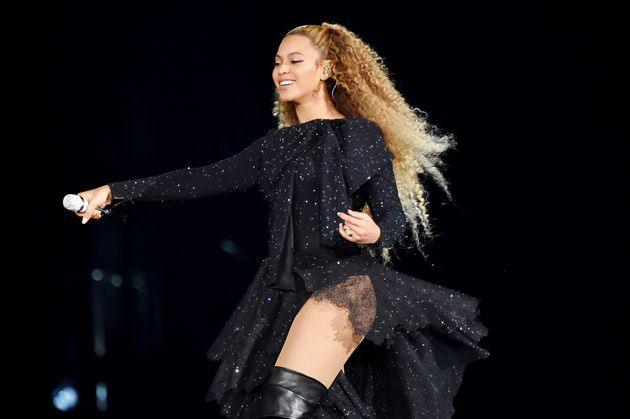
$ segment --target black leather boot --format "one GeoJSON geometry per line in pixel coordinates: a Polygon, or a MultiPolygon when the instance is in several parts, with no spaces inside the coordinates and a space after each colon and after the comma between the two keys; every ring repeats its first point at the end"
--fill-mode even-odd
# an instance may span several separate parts
{"type": "Polygon", "coordinates": [[[261,391],[253,403],[248,415],[247,419],[270,418],[299,419],[309,418],[318,406],[321,400],[328,390],[322,383],[302,373],[283,367],[273,366],[268,375],[267,380],[263,383],[261,391]]]}

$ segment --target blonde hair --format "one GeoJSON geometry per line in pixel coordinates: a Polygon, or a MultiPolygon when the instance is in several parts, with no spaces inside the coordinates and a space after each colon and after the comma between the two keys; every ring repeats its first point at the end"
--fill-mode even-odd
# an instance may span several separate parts
{"type": "MultiPolygon", "coordinates": [[[[320,25],[305,25],[294,28],[285,35],[303,35],[309,38],[320,53],[320,60],[331,60],[333,75],[326,80],[328,92],[334,87],[332,98],[338,111],[348,117],[362,117],[377,123],[381,129],[388,148],[394,155],[393,165],[399,197],[417,247],[424,257],[423,241],[434,237],[429,216],[427,194],[421,180],[428,175],[445,191],[447,197],[452,200],[448,185],[440,169],[444,164],[440,154],[457,145],[452,134],[441,135],[435,126],[427,122],[427,114],[409,106],[396,88],[382,59],[372,48],[355,34],[343,26],[324,22],[320,25]]],[[[277,117],[279,127],[291,126],[299,123],[294,103],[281,101],[276,89],[272,115],[277,117]]],[[[391,263],[389,248],[384,248],[381,255],[385,264],[391,263]]],[[[367,202],[363,211],[371,214],[367,202]]]]}

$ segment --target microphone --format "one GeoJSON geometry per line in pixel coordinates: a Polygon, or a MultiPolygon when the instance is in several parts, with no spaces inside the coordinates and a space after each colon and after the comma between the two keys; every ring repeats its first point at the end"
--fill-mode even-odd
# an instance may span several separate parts
{"type": "MultiPolygon", "coordinates": [[[[63,199],[63,206],[67,209],[74,212],[82,213],[86,211],[88,207],[88,201],[83,197],[77,194],[67,194],[63,199]]],[[[103,208],[96,207],[95,209],[105,214],[110,214],[111,210],[103,208]]]]}

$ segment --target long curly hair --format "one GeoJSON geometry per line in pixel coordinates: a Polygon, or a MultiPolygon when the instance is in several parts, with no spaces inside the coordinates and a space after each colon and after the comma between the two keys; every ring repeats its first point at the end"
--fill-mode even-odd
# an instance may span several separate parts
{"type": "MultiPolygon", "coordinates": [[[[426,113],[410,106],[396,88],[382,57],[377,54],[372,47],[342,25],[324,22],[320,25],[305,25],[294,28],[284,35],[303,35],[309,38],[320,53],[320,60],[331,59],[332,75],[325,83],[337,110],[346,116],[363,117],[378,124],[386,141],[387,148],[394,154],[393,166],[399,197],[417,248],[426,259],[423,244],[434,237],[428,210],[427,192],[423,184],[423,178],[429,176],[443,189],[447,197],[452,200],[447,181],[440,170],[445,166],[441,154],[457,145],[453,134],[443,134],[433,125],[428,122],[426,113]]],[[[278,91],[274,89],[273,115],[277,118],[279,127],[291,126],[299,123],[294,103],[280,100],[278,91]]],[[[391,264],[390,247],[384,247],[381,256],[385,264],[391,264]]],[[[363,210],[371,215],[367,202],[363,210]]],[[[371,248],[370,253],[375,256],[371,248]]]]}

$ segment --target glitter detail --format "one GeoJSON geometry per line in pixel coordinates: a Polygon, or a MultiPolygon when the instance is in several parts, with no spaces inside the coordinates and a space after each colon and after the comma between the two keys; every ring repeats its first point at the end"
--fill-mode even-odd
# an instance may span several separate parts
{"type": "Polygon", "coordinates": [[[454,412],[452,404],[467,364],[489,356],[490,352],[477,344],[489,331],[479,320],[479,299],[384,266],[370,251],[395,246],[406,234],[406,221],[400,202],[392,165],[393,154],[388,150],[380,128],[372,121],[359,117],[341,119],[317,119],[289,127],[272,129],[235,155],[202,167],[180,169],[156,176],[110,183],[113,197],[117,202],[193,199],[257,187],[269,208],[268,251],[252,281],[208,352],[208,358],[220,362],[206,398],[218,402],[225,417],[238,418],[276,360],[294,317],[309,296],[326,299],[348,310],[355,336],[366,337],[349,359],[344,372],[338,375],[314,417],[433,418],[450,418],[454,412]],[[359,245],[348,241],[338,232],[338,211],[361,211],[366,202],[382,233],[378,243],[359,245]]]}

